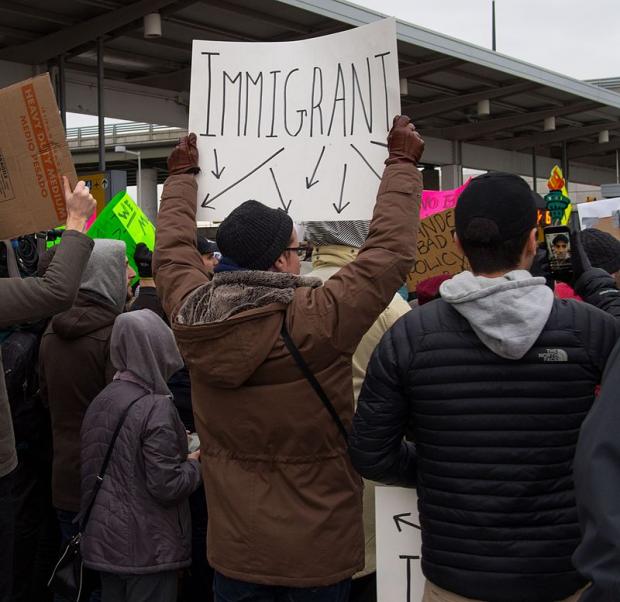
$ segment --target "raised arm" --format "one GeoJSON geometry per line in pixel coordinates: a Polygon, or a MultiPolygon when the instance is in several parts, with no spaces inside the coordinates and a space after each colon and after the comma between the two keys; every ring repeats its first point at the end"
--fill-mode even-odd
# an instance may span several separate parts
{"type": "Polygon", "coordinates": [[[333,347],[344,353],[353,353],[362,337],[390,302],[396,292],[403,284],[415,260],[417,235],[422,188],[422,177],[417,167],[423,151],[424,143],[407,116],[397,116],[388,138],[389,155],[380,185],[367,240],[354,261],[341,269],[321,287],[316,289],[302,289],[298,294],[312,295],[314,301],[310,305],[320,314],[324,337],[328,339],[333,347]]]}
{"type": "Polygon", "coordinates": [[[0,329],[15,324],[34,321],[51,316],[66,310],[73,304],[79,288],[83,271],[88,261],[94,244],[93,240],[82,233],[88,220],[95,208],[95,201],[83,181],[79,181],[75,189],[71,191],[67,179],[63,177],[67,215],[67,229],[63,235],[56,254],[44,276],[40,278],[12,278],[0,279],[0,329]]]}
{"type": "Polygon", "coordinates": [[[172,323],[174,313],[186,296],[194,290],[209,281],[210,277],[196,246],[196,235],[197,185],[194,175],[199,172],[195,133],[181,139],[167,160],[170,174],[164,185],[157,221],[156,242],[153,260],[153,273],[160,298],[165,311],[172,323]]]}

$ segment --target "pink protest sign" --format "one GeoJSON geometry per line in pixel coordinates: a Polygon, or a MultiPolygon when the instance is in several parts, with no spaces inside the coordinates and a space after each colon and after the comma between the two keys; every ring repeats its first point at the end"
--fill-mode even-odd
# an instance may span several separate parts
{"type": "Polygon", "coordinates": [[[470,177],[461,187],[451,190],[438,191],[432,190],[423,190],[420,212],[420,220],[429,216],[445,210],[450,209],[455,207],[460,194],[470,182],[470,177]]]}

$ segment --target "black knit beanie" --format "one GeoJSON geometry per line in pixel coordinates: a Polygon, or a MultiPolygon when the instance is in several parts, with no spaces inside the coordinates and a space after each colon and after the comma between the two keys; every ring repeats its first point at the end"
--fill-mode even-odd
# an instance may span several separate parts
{"type": "Polygon", "coordinates": [[[255,200],[248,200],[234,210],[230,214],[219,226],[216,237],[217,245],[223,256],[232,259],[238,266],[252,270],[268,270],[288,246],[292,235],[293,227],[293,222],[287,213],[280,209],[272,209],[255,200]]]}
{"type": "Polygon", "coordinates": [[[593,267],[600,268],[612,274],[620,270],[620,242],[613,235],[594,228],[588,228],[581,232],[581,241],[584,249],[593,267]]]}

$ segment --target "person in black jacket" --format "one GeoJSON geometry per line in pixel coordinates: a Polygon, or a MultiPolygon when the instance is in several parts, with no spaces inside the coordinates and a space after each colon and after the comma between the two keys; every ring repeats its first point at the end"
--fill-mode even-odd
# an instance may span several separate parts
{"type": "Polygon", "coordinates": [[[168,325],[168,319],[164,311],[158,296],[152,272],[152,260],[153,254],[144,243],[137,243],[134,255],[134,260],[138,269],[138,275],[140,279],[140,285],[138,294],[132,304],[129,311],[137,311],[143,309],[149,309],[158,315],[168,325]]]}
{"type": "Polygon", "coordinates": [[[587,581],[571,565],[571,557],[581,539],[571,471],[579,429],[590,408],[606,362],[620,333],[620,326],[613,317],[585,303],[556,299],[544,280],[528,273],[536,251],[536,209],[533,195],[521,177],[492,172],[475,178],[461,195],[455,210],[456,236],[474,272],[464,272],[441,284],[441,298],[409,312],[384,336],[371,361],[354,420],[349,449],[353,463],[362,476],[388,484],[417,487],[422,535],[422,569],[427,579],[424,602],[475,600],[491,602],[535,602],[576,601],[587,581]],[[403,433],[411,427],[415,444],[404,440],[403,433]]]}
{"type": "Polygon", "coordinates": [[[618,512],[620,505],[620,439],[617,434],[620,417],[620,344],[617,344],[610,358],[604,376],[600,395],[582,426],[576,452],[574,470],[577,504],[582,530],[582,541],[573,557],[574,565],[591,583],[580,602],[617,602],[620,598],[620,523],[618,512]]]}

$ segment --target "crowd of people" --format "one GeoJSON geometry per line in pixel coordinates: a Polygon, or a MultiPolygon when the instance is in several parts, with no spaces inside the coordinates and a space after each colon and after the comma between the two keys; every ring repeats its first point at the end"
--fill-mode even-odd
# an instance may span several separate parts
{"type": "Polygon", "coordinates": [[[600,602],[620,600],[620,524],[618,520],[620,448],[616,434],[618,377],[620,370],[620,241],[593,228],[571,238],[571,270],[562,273],[572,299],[560,299],[549,262],[538,246],[536,198],[519,176],[493,172],[477,177],[462,192],[455,209],[455,239],[472,270],[421,282],[410,305],[398,294],[415,259],[422,181],[418,167],[425,144],[408,117],[396,116],[387,140],[388,156],[371,222],[307,222],[303,242],[287,212],[246,200],[219,225],[215,242],[196,235],[198,153],[195,134],[183,138],[170,156],[158,218],[155,252],[139,243],[130,268],[123,241],[91,239],[82,232],[96,204],[82,181],[72,190],[64,179],[68,219],[61,242],[40,256],[37,277],[0,279],[0,324],[2,339],[0,402],[0,602],[67,601],[63,593],[46,588],[63,550],[77,540],[90,580],[80,599],[107,602],[318,602],[377,601],[374,490],[377,483],[418,489],[425,602],[600,602]],[[311,268],[299,273],[311,245],[311,268]]]}

